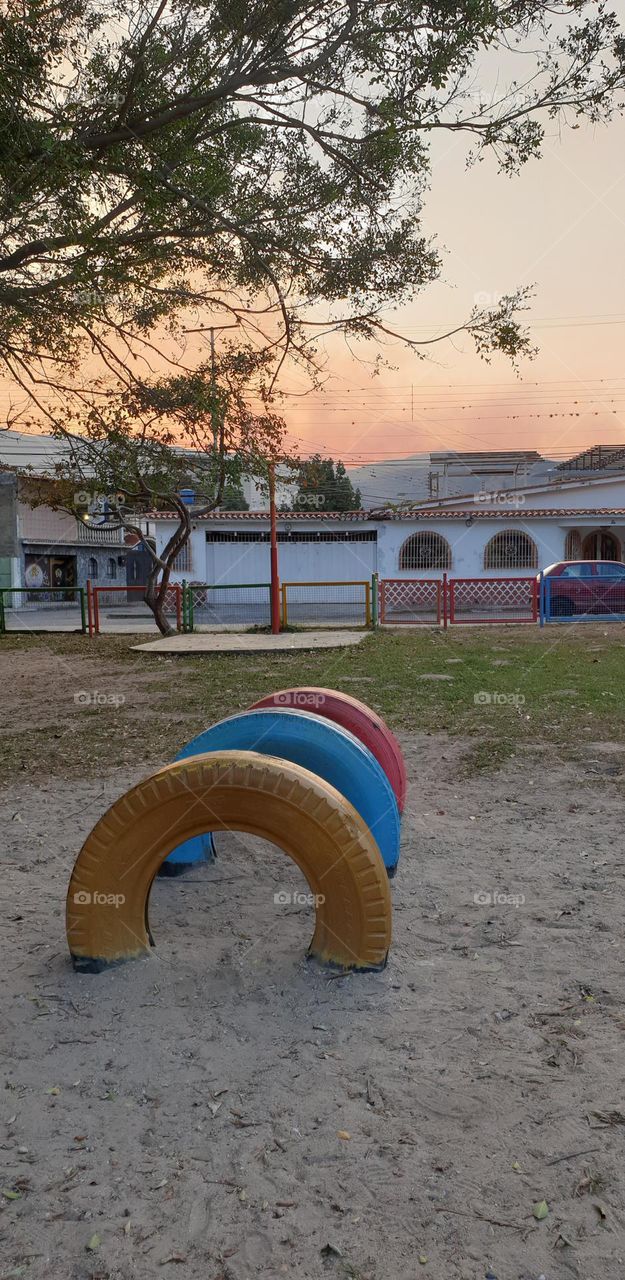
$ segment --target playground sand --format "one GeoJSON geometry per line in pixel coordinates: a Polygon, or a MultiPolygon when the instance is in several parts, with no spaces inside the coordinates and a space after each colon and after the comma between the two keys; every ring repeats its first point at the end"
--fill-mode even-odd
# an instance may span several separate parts
{"type": "Polygon", "coordinates": [[[304,901],[280,904],[273,895],[307,893],[297,869],[278,852],[246,837],[218,836],[219,861],[182,879],[155,882],[150,920],[157,946],[152,958],[95,976],[73,974],[64,945],[64,898],[69,872],[82,840],[108,804],[146,771],[119,769],[86,781],[30,779],[5,790],[1,808],[3,902],[0,1068],[0,1277],[25,1276],[29,1280],[144,1280],[177,1275],[205,1280],[245,1280],[253,1276],[366,1280],[482,1280],[489,1270],[500,1280],[621,1279],[625,1274],[622,924],[623,920],[621,748],[594,744],[592,770],[536,749],[511,759],[497,772],[467,774],[471,743],[426,735],[405,739],[410,785],[400,868],[393,885],[394,943],[386,972],[345,978],[304,960],[313,911],[304,901]],[[544,1199],[549,1213],[539,1221],[531,1210],[544,1199]]]}

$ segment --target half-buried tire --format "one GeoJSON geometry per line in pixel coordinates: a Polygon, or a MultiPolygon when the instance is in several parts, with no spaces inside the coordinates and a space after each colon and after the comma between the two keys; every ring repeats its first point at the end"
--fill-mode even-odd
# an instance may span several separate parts
{"type": "Polygon", "coordinates": [[[350,970],[383,969],[391,941],[391,905],[388,879],[378,846],[360,815],[331,785],[296,764],[251,752],[225,751],[196,756],[164,767],[119,798],[93,828],[75,863],[68,890],[66,926],[69,949],[75,969],[92,972],[147,954],[152,943],[147,912],[150,887],[160,865],[175,846],[205,831],[209,812],[211,829],[242,831],[262,837],[281,848],[304,873],[316,902],[316,925],[308,954],[322,963],[350,970]]]}
{"type": "MultiPolygon", "coordinates": [[[[295,763],[324,779],[349,801],[365,821],[377,843],[389,875],[395,874],[400,852],[400,819],[395,796],[387,775],[375,757],[357,737],[333,721],[310,712],[283,707],[266,707],[237,714],[219,722],[199,735],[183,748],[177,759],[226,750],[255,751],[295,763]]],[[[204,836],[187,842],[177,848],[162,866],[161,873],[188,867],[206,860],[207,845],[210,850],[210,839],[204,836]]],[[[209,814],[205,830],[210,830],[209,814]]]]}
{"type": "Polygon", "coordinates": [[[335,722],[356,736],[376,758],[384,770],[395,793],[400,815],[405,807],[407,783],[405,764],[398,741],[383,719],[364,703],[348,695],[335,690],[311,686],[285,689],[267,696],[252,705],[251,710],[267,707],[309,711],[335,722]]]}

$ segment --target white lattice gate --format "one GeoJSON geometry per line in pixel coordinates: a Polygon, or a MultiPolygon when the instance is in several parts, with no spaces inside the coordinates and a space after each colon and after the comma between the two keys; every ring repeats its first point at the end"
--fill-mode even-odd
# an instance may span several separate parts
{"type": "Polygon", "coordinates": [[[441,622],[441,617],[444,583],[436,580],[414,579],[383,579],[380,583],[380,622],[397,625],[434,624],[441,622]]]}

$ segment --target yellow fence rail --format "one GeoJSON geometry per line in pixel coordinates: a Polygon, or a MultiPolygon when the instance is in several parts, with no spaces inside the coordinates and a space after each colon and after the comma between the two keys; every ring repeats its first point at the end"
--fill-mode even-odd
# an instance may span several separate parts
{"type": "Polygon", "coordinates": [[[281,586],[282,616],[282,625],[323,626],[355,626],[372,627],[371,582],[367,580],[283,582],[281,586]]]}

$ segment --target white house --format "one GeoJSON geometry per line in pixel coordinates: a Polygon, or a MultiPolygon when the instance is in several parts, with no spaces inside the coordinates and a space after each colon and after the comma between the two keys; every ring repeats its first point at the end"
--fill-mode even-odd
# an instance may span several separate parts
{"type": "MultiPolygon", "coordinates": [[[[480,493],[398,512],[289,512],[278,518],[279,567],[281,580],[296,582],[366,580],[376,571],[381,578],[440,578],[444,572],[455,577],[528,576],[560,559],[625,559],[625,476],[599,477],[501,492],[493,505],[493,495],[480,493]]],[[[215,513],[193,520],[191,542],[179,558],[173,578],[219,585],[265,583],[269,578],[269,514],[263,510],[233,513],[215,513]]],[[[158,549],[162,548],[175,527],[173,515],[153,515],[158,549]]]]}

